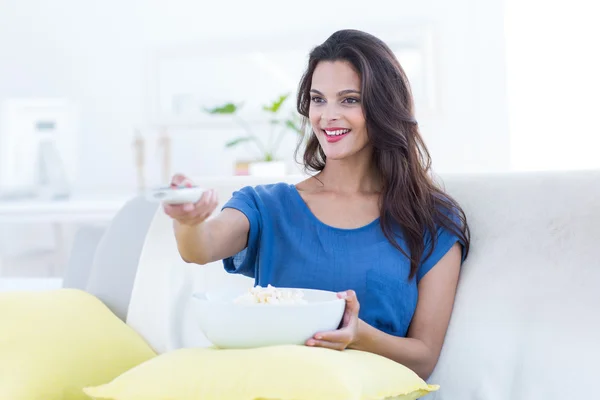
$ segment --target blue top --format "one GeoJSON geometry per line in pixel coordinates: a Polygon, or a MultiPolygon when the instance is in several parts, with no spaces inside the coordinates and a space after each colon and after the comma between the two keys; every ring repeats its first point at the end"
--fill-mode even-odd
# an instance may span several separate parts
{"type": "MultiPolygon", "coordinates": [[[[384,237],[378,219],[358,229],[341,229],[324,224],[312,212],[298,192],[294,184],[280,183],[253,187],[245,187],[235,192],[223,208],[234,208],[246,215],[250,224],[247,248],[235,256],[223,260],[226,272],[239,273],[255,279],[255,285],[318,289],[338,292],[351,289],[356,292],[360,306],[359,318],[380,330],[396,336],[406,336],[411,321],[416,307],[418,295],[417,283],[450,249],[459,239],[447,230],[439,229],[436,246],[431,256],[421,265],[415,278],[409,281],[410,261],[384,237]]],[[[401,243],[403,249],[407,249],[405,243],[401,243]]]]}

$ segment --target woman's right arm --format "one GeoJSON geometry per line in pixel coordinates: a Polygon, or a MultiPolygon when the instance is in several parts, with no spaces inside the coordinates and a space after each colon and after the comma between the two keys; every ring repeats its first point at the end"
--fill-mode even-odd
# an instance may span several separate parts
{"type": "Polygon", "coordinates": [[[243,250],[247,245],[247,240],[249,229],[249,221],[243,213],[234,209],[226,208],[216,216],[194,225],[190,225],[174,220],[174,229],[179,253],[185,262],[198,264],[202,265],[232,256],[243,250]]]}
{"type": "MultiPolygon", "coordinates": [[[[165,213],[173,219],[174,229],[178,250],[183,260],[188,263],[205,264],[232,256],[243,250],[247,245],[248,235],[250,227],[247,217],[241,212],[227,207],[213,218],[209,218],[219,204],[215,190],[210,190],[203,193],[202,197],[195,204],[175,205],[164,204],[165,213]]],[[[183,175],[174,175],[171,186],[192,186],[191,181],[183,175]]]]}

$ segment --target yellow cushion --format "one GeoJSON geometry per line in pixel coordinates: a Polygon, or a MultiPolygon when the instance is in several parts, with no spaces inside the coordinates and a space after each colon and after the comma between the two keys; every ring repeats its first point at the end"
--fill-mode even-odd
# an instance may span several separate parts
{"type": "Polygon", "coordinates": [[[265,399],[292,400],[415,399],[439,388],[427,384],[408,368],[382,357],[370,353],[348,350],[343,352],[303,346],[275,346],[248,350],[203,348],[183,349],[165,353],[132,369],[109,383],[100,386],[83,389],[94,399],[135,400],[242,400],[265,399]]]}
{"type": "Polygon", "coordinates": [[[119,319],[100,301],[87,293],[72,289],[61,289],[52,291],[30,292],[0,292],[0,399],[21,400],[90,400],[83,391],[83,387],[108,382],[127,370],[155,356],[154,351],[135,332],[119,319]]]}

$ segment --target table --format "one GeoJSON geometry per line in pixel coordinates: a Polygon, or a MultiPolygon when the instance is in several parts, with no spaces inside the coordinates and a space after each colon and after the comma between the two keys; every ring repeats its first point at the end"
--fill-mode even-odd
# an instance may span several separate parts
{"type": "Polygon", "coordinates": [[[105,222],[110,221],[118,211],[135,194],[99,195],[95,196],[87,194],[63,200],[46,200],[0,201],[0,224],[15,223],[84,223],[105,222]]]}
{"type": "MultiPolygon", "coordinates": [[[[63,230],[65,224],[108,224],[125,203],[136,195],[135,193],[80,193],[66,199],[56,200],[30,199],[0,201],[0,225],[7,224],[50,224],[53,228],[54,239],[57,244],[55,251],[57,259],[64,259],[67,252],[63,230]]],[[[2,276],[2,267],[5,261],[4,257],[0,253],[0,276],[2,276]]]]}
{"type": "Polygon", "coordinates": [[[0,278],[0,292],[27,291],[38,291],[58,289],[62,287],[62,278],[0,278]]]}

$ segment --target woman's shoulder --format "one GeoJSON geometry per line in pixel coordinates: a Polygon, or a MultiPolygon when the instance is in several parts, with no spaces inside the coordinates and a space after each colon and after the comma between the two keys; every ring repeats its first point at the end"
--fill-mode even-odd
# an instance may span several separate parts
{"type": "Polygon", "coordinates": [[[293,185],[285,182],[279,182],[277,183],[263,184],[259,185],[242,187],[233,192],[231,198],[227,203],[233,203],[241,201],[255,208],[260,209],[266,207],[271,208],[275,206],[289,202],[290,196],[292,195],[293,185]]]}
{"type": "Polygon", "coordinates": [[[285,182],[277,182],[279,183],[264,184],[252,186],[246,186],[242,187],[233,193],[233,195],[242,195],[247,196],[251,198],[270,199],[274,198],[278,198],[284,195],[287,195],[292,188],[293,185],[285,182]]]}

